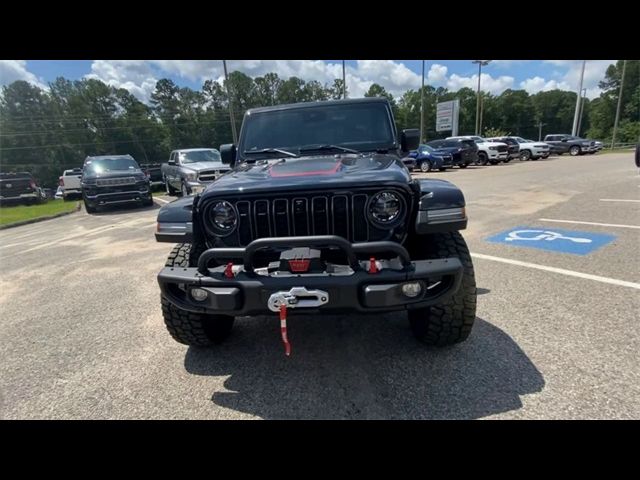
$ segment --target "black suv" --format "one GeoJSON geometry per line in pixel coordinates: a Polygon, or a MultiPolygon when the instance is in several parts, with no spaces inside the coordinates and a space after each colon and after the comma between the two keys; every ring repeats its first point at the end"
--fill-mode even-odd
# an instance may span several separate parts
{"type": "Polygon", "coordinates": [[[11,173],[0,173],[0,203],[5,204],[14,204],[21,203],[29,205],[44,202],[48,199],[42,188],[39,187],[31,173],[25,172],[13,172],[11,173]]]}
{"type": "Polygon", "coordinates": [[[282,340],[287,348],[286,319],[288,314],[361,313],[377,314],[389,311],[407,311],[413,333],[426,344],[447,345],[467,339],[476,316],[476,286],[470,253],[459,231],[467,226],[463,192],[445,180],[413,179],[400,159],[418,146],[419,130],[403,130],[398,137],[391,109],[387,99],[367,98],[286,105],[248,110],[245,114],[238,145],[221,145],[221,159],[234,170],[214,181],[200,194],[175,201],[160,208],[156,240],[177,243],[158,276],[164,321],[174,339],[187,345],[207,346],[220,341],[230,333],[235,316],[280,315],[282,340]]]}
{"type": "Polygon", "coordinates": [[[99,207],[125,203],[135,203],[147,206],[153,205],[149,178],[141,169],[137,162],[129,155],[108,155],[104,156],[90,156],[85,159],[81,181],[82,195],[87,213],[95,213],[99,207]]]}
{"type": "Polygon", "coordinates": [[[441,151],[445,151],[452,155],[453,163],[457,165],[464,165],[463,168],[471,164],[478,164],[479,159],[478,154],[478,147],[474,140],[467,139],[437,139],[429,142],[426,144],[441,151]]]}

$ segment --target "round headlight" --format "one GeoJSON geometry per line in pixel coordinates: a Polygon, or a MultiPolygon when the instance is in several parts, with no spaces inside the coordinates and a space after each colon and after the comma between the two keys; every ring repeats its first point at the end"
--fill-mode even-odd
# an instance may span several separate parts
{"type": "Polygon", "coordinates": [[[218,201],[212,206],[210,216],[215,230],[224,235],[231,233],[237,224],[237,214],[233,205],[226,201],[218,201]]]}
{"type": "Polygon", "coordinates": [[[372,220],[381,225],[388,226],[394,224],[401,218],[403,205],[401,197],[395,193],[387,191],[376,194],[372,197],[369,204],[369,213],[372,220]]]}

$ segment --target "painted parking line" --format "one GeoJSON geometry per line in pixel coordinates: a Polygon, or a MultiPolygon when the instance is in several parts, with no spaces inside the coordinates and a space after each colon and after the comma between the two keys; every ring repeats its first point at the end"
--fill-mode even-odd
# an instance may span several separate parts
{"type": "Polygon", "coordinates": [[[537,220],[548,222],[565,223],[580,224],[598,226],[610,227],[625,228],[636,229],[640,229],[640,226],[619,224],[613,224],[592,222],[580,221],[567,220],[553,219],[544,218],[540,218],[537,220]]]}
{"type": "Polygon", "coordinates": [[[623,202],[640,203],[640,200],[630,199],[600,199],[600,201],[607,202],[623,202]]]}
{"type": "Polygon", "coordinates": [[[565,269],[516,260],[477,253],[471,253],[471,257],[475,258],[503,263],[513,265],[545,271],[574,277],[596,281],[603,283],[626,287],[632,288],[640,290],[640,283],[631,282],[617,279],[584,273],[565,269]]]}
{"type": "Polygon", "coordinates": [[[577,255],[586,255],[616,239],[614,235],[582,231],[542,228],[538,226],[518,226],[487,238],[486,242],[496,243],[519,247],[531,248],[577,255]]]}
{"type": "Polygon", "coordinates": [[[162,199],[158,197],[153,197],[154,200],[157,200],[161,202],[166,204],[167,203],[171,203],[170,201],[162,199]]]}

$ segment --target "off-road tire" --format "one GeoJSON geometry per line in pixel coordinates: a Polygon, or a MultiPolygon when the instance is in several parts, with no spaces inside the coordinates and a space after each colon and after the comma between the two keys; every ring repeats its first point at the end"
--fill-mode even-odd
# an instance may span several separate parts
{"type": "MultiPolygon", "coordinates": [[[[165,324],[168,331],[177,342],[187,345],[201,347],[208,347],[222,342],[230,335],[235,317],[226,315],[211,315],[194,313],[180,309],[165,298],[161,296],[162,311],[165,324]]],[[[191,255],[192,251],[202,251],[205,247],[194,247],[190,244],[177,244],[171,252],[165,264],[170,267],[188,267],[196,265],[199,254],[191,255]]]]}
{"type": "Polygon", "coordinates": [[[479,152],[477,155],[476,165],[484,166],[487,165],[488,159],[487,155],[483,152],[479,152]]]}
{"type": "Polygon", "coordinates": [[[407,246],[412,259],[431,259],[453,257],[459,258],[463,266],[463,275],[462,282],[458,291],[444,303],[429,307],[407,311],[411,329],[416,338],[427,345],[444,346],[464,341],[470,334],[475,320],[477,300],[477,292],[473,265],[467,244],[459,232],[444,233],[421,236],[407,246]]]}

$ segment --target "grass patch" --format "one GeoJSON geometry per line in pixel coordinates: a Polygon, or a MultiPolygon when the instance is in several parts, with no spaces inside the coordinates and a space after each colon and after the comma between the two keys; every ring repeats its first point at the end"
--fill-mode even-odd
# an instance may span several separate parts
{"type": "Polygon", "coordinates": [[[64,201],[60,199],[50,200],[47,203],[34,205],[4,206],[0,207],[0,225],[4,225],[55,215],[60,213],[72,211],[77,208],[78,201],[64,201]]]}
{"type": "Polygon", "coordinates": [[[634,153],[635,151],[635,147],[627,147],[623,148],[618,148],[612,149],[606,148],[596,153],[600,154],[611,153],[634,153]]]}

